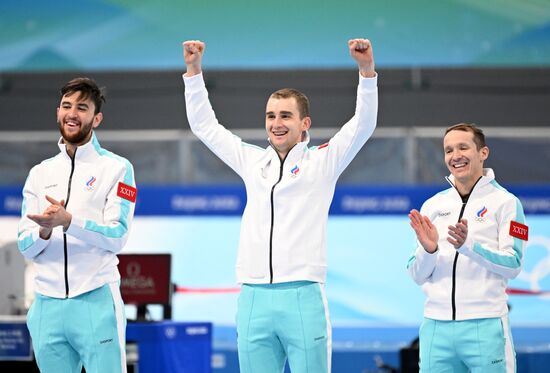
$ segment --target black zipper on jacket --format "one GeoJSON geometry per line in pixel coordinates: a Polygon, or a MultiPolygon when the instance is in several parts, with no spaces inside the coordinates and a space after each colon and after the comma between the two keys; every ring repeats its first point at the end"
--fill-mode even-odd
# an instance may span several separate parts
{"type": "MultiPolygon", "coordinates": [[[[451,294],[452,310],[452,321],[456,320],[456,301],[455,297],[456,289],[456,275],[457,263],[459,254],[456,250],[453,264],[452,279],[452,290],[451,294]]],[[[459,216],[457,221],[458,223],[462,219],[465,208],[471,194],[473,190],[481,178],[481,176],[473,186],[469,193],[467,195],[463,196],[459,194],[462,200],[462,205],[459,216]]]]}
{"type": "Polygon", "coordinates": [[[270,195],[271,209],[271,221],[270,232],[269,253],[269,257],[270,279],[270,284],[274,283],[273,282],[273,262],[272,258],[273,250],[273,240],[274,218],[274,191],[275,187],[279,184],[282,179],[284,162],[290,152],[290,149],[284,159],[280,159],[281,161],[280,167],[279,178],[276,183],[272,186],[270,195]]]}
{"type": "MultiPolygon", "coordinates": [[[[452,320],[456,320],[456,302],[455,298],[456,282],[456,270],[459,253],[460,252],[456,251],[455,254],[453,265],[452,278],[452,300],[451,298],[452,304],[452,320]]],[[[461,210],[459,216],[458,221],[460,221],[463,215],[469,195],[464,201],[463,199],[461,210]]]]}
{"type": "MultiPolygon", "coordinates": [[[[69,298],[69,292],[68,269],[68,258],[67,239],[66,234],[67,233],[63,232],[64,248],[64,268],[65,290],[65,298],[69,298]]],[[[75,165],[75,160],[77,148],[76,147],[74,153],[71,159],[71,170],[69,178],[68,183],[67,195],[65,200],[64,207],[66,209],[70,198],[71,186],[75,165]]]]}

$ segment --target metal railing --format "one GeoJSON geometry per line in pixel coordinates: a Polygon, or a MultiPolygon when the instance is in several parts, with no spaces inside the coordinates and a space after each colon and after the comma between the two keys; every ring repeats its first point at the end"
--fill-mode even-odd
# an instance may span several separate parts
{"type": "MultiPolygon", "coordinates": [[[[188,130],[129,130],[113,131],[100,129],[96,134],[103,147],[129,159],[133,163],[138,184],[233,184],[242,182],[238,176],[218,159],[188,130]]],[[[387,128],[377,127],[374,134],[340,178],[340,183],[353,184],[443,184],[443,178],[448,172],[443,160],[442,143],[444,128],[422,127],[395,127],[387,128]]],[[[535,184],[550,184],[550,128],[519,126],[515,128],[505,127],[484,127],[491,153],[486,166],[494,168],[498,179],[504,183],[535,184]]],[[[0,185],[22,185],[31,167],[45,159],[50,158],[58,152],[56,144],[60,134],[55,131],[1,131],[0,136],[0,185]]],[[[245,141],[261,146],[267,146],[265,129],[237,129],[232,131],[245,141]]],[[[310,145],[316,145],[325,142],[337,132],[338,128],[313,128],[310,132],[312,139],[310,145]]]]}

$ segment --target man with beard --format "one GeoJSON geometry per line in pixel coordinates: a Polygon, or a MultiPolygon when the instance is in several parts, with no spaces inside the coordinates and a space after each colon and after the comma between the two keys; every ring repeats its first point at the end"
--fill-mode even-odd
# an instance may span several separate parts
{"type": "Polygon", "coordinates": [[[19,225],[18,246],[22,254],[34,263],[36,297],[28,313],[27,321],[38,366],[43,373],[71,372],[80,373],[83,365],[88,373],[126,372],[124,307],[119,289],[120,275],[117,268],[118,260],[116,256],[126,242],[133,217],[136,192],[133,168],[129,161],[100,147],[94,132],[104,118],[101,111],[104,95],[93,80],[86,78],[77,78],[68,82],[61,90],[61,101],[56,113],[61,137],[58,144],[61,153],[32,167],[23,190],[22,218],[19,225]]]}
{"type": "Polygon", "coordinates": [[[188,41],[183,44],[186,69],[184,77],[187,116],[193,133],[244,180],[247,193],[247,204],[243,213],[237,266],[237,281],[242,284],[237,311],[237,337],[240,373],[282,373],[287,357],[292,373],[326,373],[331,371],[331,329],[324,287],[327,269],[326,254],[326,229],[328,213],[337,179],[373,133],[376,123],[378,103],[377,82],[372,45],[368,39],[353,39],[348,41],[348,51],[358,67],[358,82],[355,115],[325,144],[310,147],[308,131],[311,125],[308,98],[296,89],[287,88],[276,91],[267,100],[264,120],[270,146],[264,149],[244,142],[220,124],[210,104],[202,73],[202,58],[206,45],[200,41],[188,41]]]}
{"type": "Polygon", "coordinates": [[[411,276],[422,288],[427,297],[424,308],[424,320],[420,329],[420,373],[435,372],[516,372],[515,356],[508,318],[506,287],[507,281],[517,276],[521,270],[524,244],[529,237],[521,202],[497,183],[492,169],[483,167],[489,153],[483,131],[473,124],[461,123],[447,128],[443,141],[444,158],[451,175],[447,180],[451,187],[435,195],[425,202],[420,211],[412,210],[409,215],[411,225],[418,239],[418,245],[407,266],[411,276]]]}

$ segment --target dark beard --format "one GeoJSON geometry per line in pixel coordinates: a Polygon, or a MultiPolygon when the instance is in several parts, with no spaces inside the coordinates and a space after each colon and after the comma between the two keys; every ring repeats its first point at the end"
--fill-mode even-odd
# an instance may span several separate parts
{"type": "Polygon", "coordinates": [[[64,125],[59,121],[58,124],[59,130],[63,138],[65,143],[76,145],[81,145],[87,140],[89,135],[92,130],[92,124],[93,120],[88,123],[81,124],[79,131],[75,134],[70,135],[65,132],[64,125]]]}

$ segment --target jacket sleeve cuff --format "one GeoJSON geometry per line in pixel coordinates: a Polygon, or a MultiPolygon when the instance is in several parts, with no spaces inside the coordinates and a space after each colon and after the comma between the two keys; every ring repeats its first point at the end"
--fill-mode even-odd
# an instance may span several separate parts
{"type": "Polygon", "coordinates": [[[472,239],[468,237],[461,247],[458,248],[457,251],[462,254],[467,256],[471,256],[472,252],[473,252],[472,249],[474,245],[474,243],[472,239]]]}
{"type": "Polygon", "coordinates": [[[425,266],[425,265],[434,267],[437,259],[439,251],[439,249],[437,249],[434,253],[430,253],[425,250],[422,246],[420,246],[420,250],[417,250],[417,260],[420,265],[425,266]]]}
{"type": "Polygon", "coordinates": [[[83,229],[85,222],[81,219],[73,215],[71,221],[71,222],[68,228],[65,232],[67,234],[78,238],[79,232],[83,229]]]}
{"type": "Polygon", "coordinates": [[[377,83],[378,75],[377,73],[375,77],[370,78],[366,78],[364,77],[359,73],[359,89],[361,90],[372,91],[377,89],[377,83]]]}
{"type": "Polygon", "coordinates": [[[18,247],[23,256],[29,259],[31,259],[37,255],[45,249],[50,243],[50,239],[45,239],[41,238],[39,232],[38,228],[33,231],[28,239],[21,241],[18,240],[18,247]]]}
{"type": "Polygon", "coordinates": [[[191,91],[196,91],[204,88],[205,84],[202,73],[200,73],[189,77],[184,74],[182,76],[185,86],[186,90],[191,91]]]}

